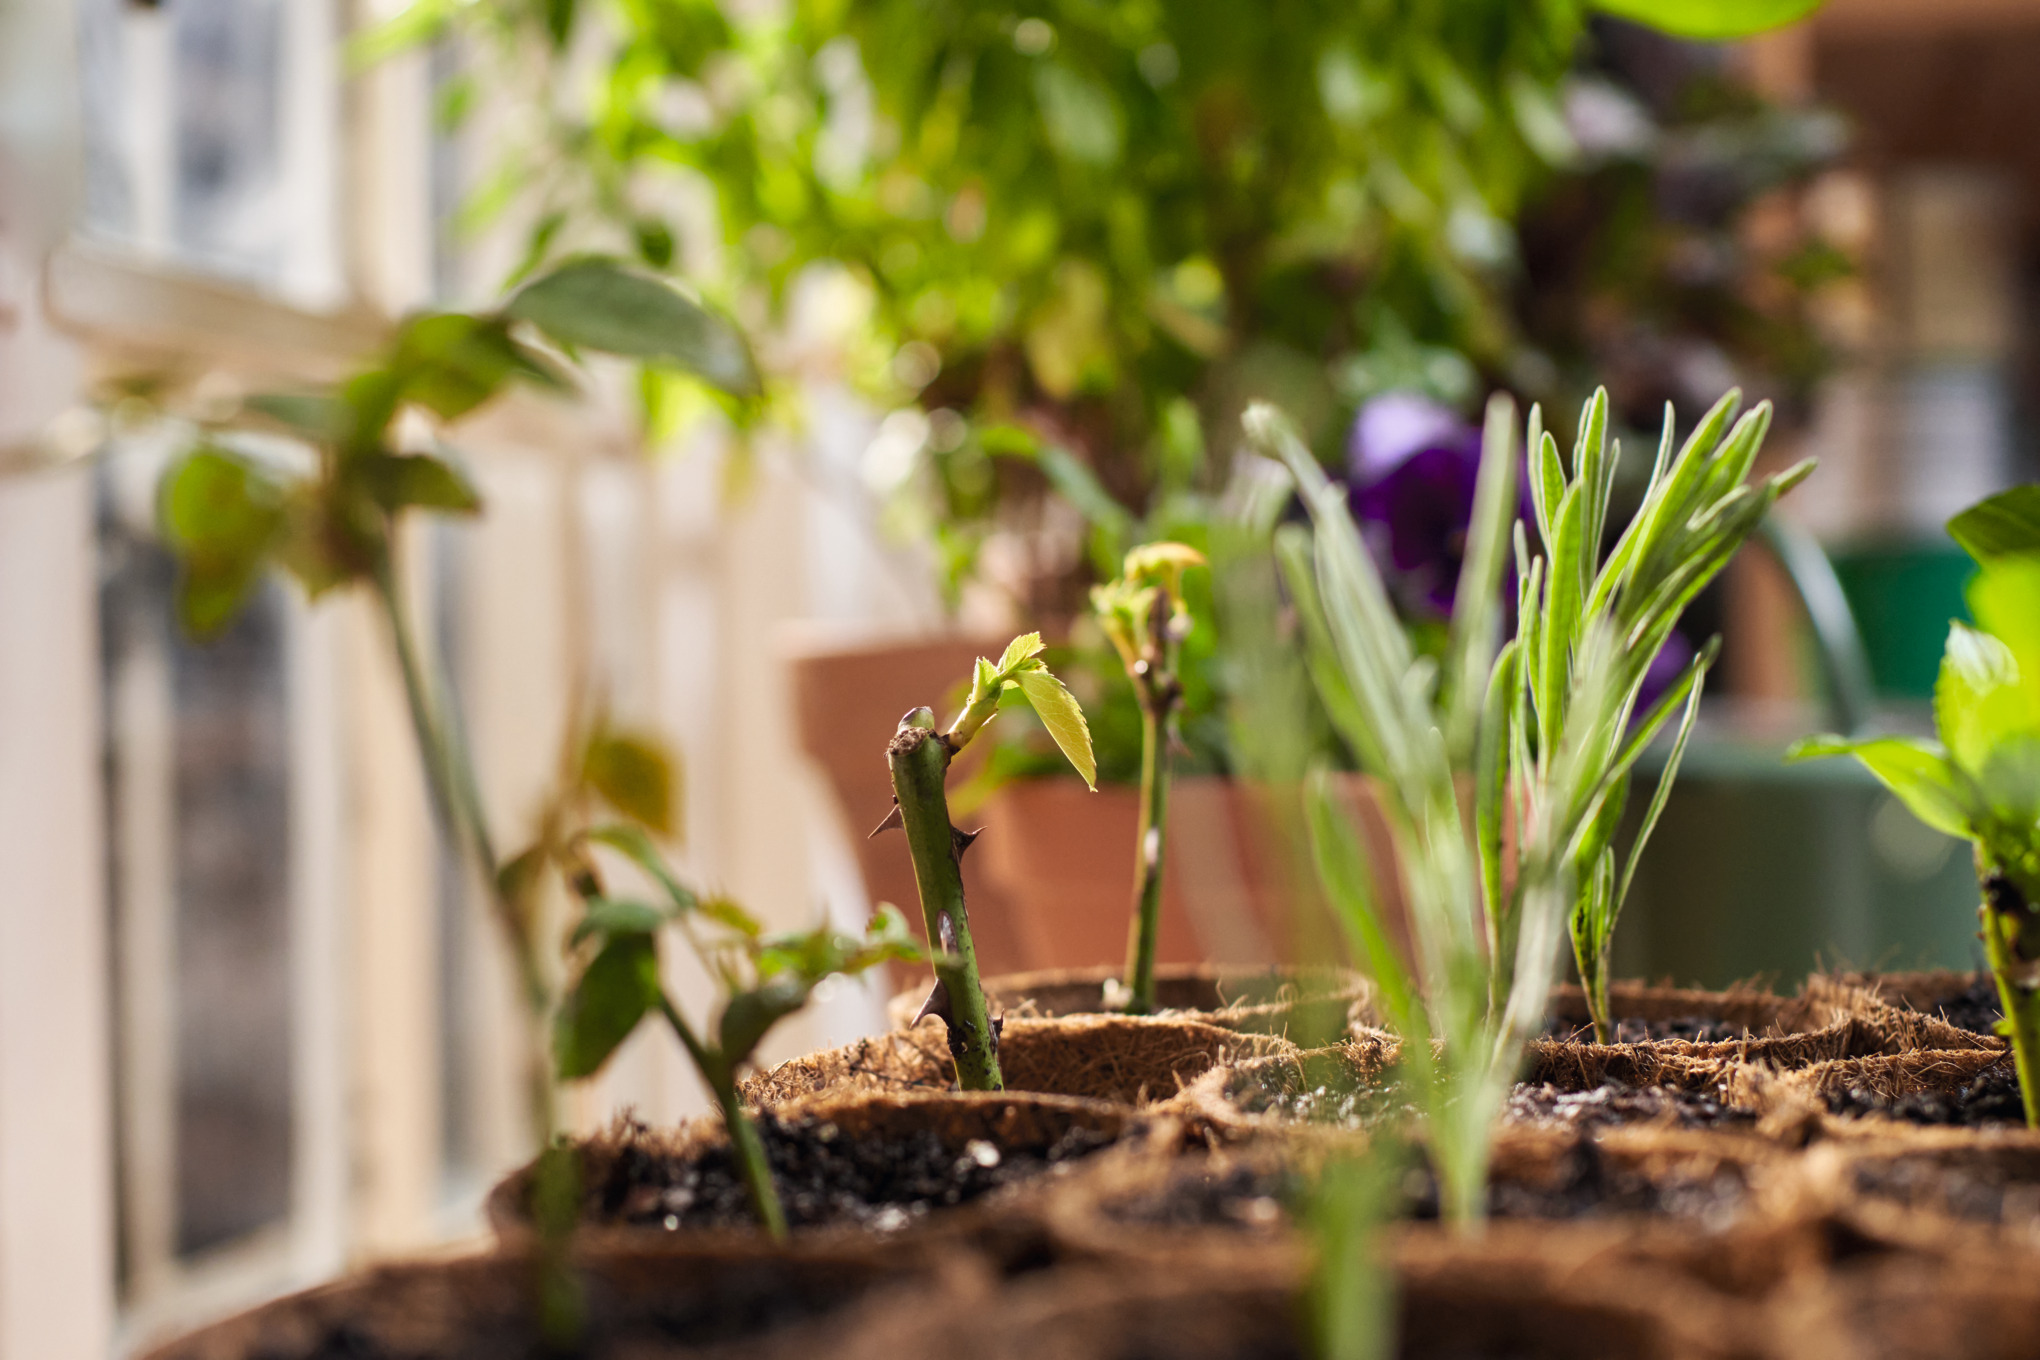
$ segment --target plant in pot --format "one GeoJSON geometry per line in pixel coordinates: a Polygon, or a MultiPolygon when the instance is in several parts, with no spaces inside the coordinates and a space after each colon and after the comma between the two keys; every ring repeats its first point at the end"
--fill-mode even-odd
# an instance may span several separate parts
{"type": "MultiPolygon", "coordinates": [[[[1292,429],[1270,409],[1249,416],[1250,438],[1290,468],[1316,531],[1283,531],[1284,574],[1306,625],[1311,670],[1327,709],[1365,767],[1377,771],[1408,897],[1409,956],[1396,949],[1373,893],[1362,840],[1322,777],[1309,788],[1308,816],[1325,891],[1378,985],[1383,1011],[1401,1038],[1401,1066],[1423,1120],[1446,1216],[1467,1223],[1483,1215],[1486,1159],[1501,1105],[1545,1016],[1561,938],[1569,926],[1590,989],[1620,902],[1611,835],[1631,770],[1647,742],[1690,705],[1705,659],[1631,728],[1641,678],[1683,609],[1808,466],[1746,486],[1768,413],[1761,406],[1729,430],[1736,395],[1723,399],[1675,454],[1670,413],[1644,502],[1604,562],[1596,547],[1618,449],[1605,445],[1605,397],[1597,394],[1583,415],[1569,470],[1533,410],[1528,427],[1541,553],[1515,528],[1518,606],[1515,636],[1502,645],[1499,600],[1481,613],[1481,626],[1457,618],[1443,667],[1415,654],[1344,500],[1292,429]],[[1469,825],[1454,780],[1453,738],[1472,744],[1473,809],[1469,825]],[[1504,874],[1503,822],[1517,822],[1517,872],[1504,874]]],[[[1467,552],[1497,583],[1513,517],[1511,440],[1489,439],[1482,474],[1493,489],[1467,552]]],[[[1503,406],[1490,424],[1508,430],[1514,415],[1503,406]]]]}
{"type": "Polygon", "coordinates": [[[1926,825],[1972,843],[1980,895],[1979,924],[1986,965],[2002,1015],[1995,1028],[2010,1041],[2020,1101],[2028,1127],[2040,1128],[2040,932],[2031,903],[2040,900],[2040,628],[2040,493],[2026,485],[1984,500],[1949,521],[1949,532],[1981,565],[1967,592],[1975,625],[1952,621],[1934,695],[1935,739],[1895,735],[1853,739],[1834,736],[1813,737],[1794,748],[1793,759],[1853,755],[1926,825]]]}

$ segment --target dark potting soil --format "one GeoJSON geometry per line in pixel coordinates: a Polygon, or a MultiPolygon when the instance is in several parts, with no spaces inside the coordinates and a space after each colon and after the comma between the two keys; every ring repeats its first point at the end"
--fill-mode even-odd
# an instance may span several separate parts
{"type": "MultiPolygon", "coordinates": [[[[1714,1018],[1696,1015],[1654,1019],[1623,1018],[1616,1021],[1612,1042],[1622,1044],[1675,1040],[1697,1043],[1712,1043],[1744,1038],[1750,1033],[1746,1026],[1714,1018]]],[[[1579,1024],[1555,1016],[1546,1025],[1542,1037],[1564,1041],[1595,1042],[1591,1024],[1579,1024]]]]}
{"type": "MultiPolygon", "coordinates": [[[[1101,1132],[1075,1127],[1046,1150],[1013,1151],[981,1139],[970,1140],[959,1153],[929,1129],[904,1136],[853,1138],[825,1118],[803,1117],[788,1120],[769,1113],[759,1117],[758,1127],[790,1227],[851,1222],[880,1232],[899,1229],[935,1208],[958,1205],[1094,1152],[1112,1140],[1101,1132]]],[[[692,1158],[679,1158],[645,1143],[631,1142],[618,1152],[602,1178],[584,1189],[584,1214],[595,1221],[676,1229],[755,1226],[755,1215],[727,1144],[714,1144],[692,1158]]]]}
{"type": "Polygon", "coordinates": [[[1892,1099],[1860,1086],[1831,1093],[1827,1099],[1829,1113],[1848,1116],[1881,1115],[1917,1124],[1971,1126],[2008,1124],[2023,1125],[2025,1120],[2018,1078],[2008,1059],[1983,1070],[1975,1079],[1953,1092],[1915,1092],[1892,1099]]]}
{"type": "MultiPolygon", "coordinates": [[[[1566,1150],[1554,1176],[1538,1184],[1498,1178],[1488,1189],[1488,1213],[1497,1219],[1568,1220],[1621,1215],[1665,1216],[1713,1227],[1724,1226],[1743,1206],[1749,1190],[1741,1173],[1725,1167],[1708,1176],[1648,1176],[1609,1160],[1591,1137],[1581,1137],[1566,1150]]],[[[1116,1222],[1157,1228],[1226,1227],[1258,1231],[1284,1222],[1306,1187],[1303,1178],[1287,1168],[1237,1165],[1218,1170],[1187,1161],[1157,1190],[1108,1203],[1103,1211],[1116,1222]]],[[[1435,1221],[1440,1213],[1438,1185],[1428,1165],[1407,1170],[1399,1188],[1400,1216],[1435,1221]]]]}
{"type": "Polygon", "coordinates": [[[1977,975],[1963,991],[1940,1002],[1932,1009],[1951,1024],[1965,1030],[1984,1035],[1996,1036],[1998,1023],[2003,1017],[2002,1003],[1994,980],[1987,972],[1977,975]]]}
{"type": "Polygon", "coordinates": [[[1668,1087],[1635,1087],[1609,1082],[1585,1091],[1564,1091],[1553,1085],[1520,1083],[1512,1092],[1504,1112],[1508,1120],[1527,1123],[1555,1123],[1585,1129],[1635,1123],[1664,1122],[1683,1127],[1717,1127],[1753,1124],[1756,1115],[1736,1110],[1703,1093],[1668,1087]]]}

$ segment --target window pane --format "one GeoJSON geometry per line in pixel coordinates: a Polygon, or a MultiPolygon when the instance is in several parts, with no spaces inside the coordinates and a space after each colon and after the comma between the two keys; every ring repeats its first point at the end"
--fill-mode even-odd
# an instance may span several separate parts
{"type": "Polygon", "coordinates": [[[293,1099],[289,884],[289,740],[285,660],[286,599],[269,587],[225,636],[202,646],[184,640],[172,622],[173,565],[149,529],[149,493],[159,461],[140,451],[115,451],[103,462],[100,540],[110,898],[117,965],[122,1219],[128,1270],[161,1268],[163,1256],[197,1253],[285,1219],[290,1209],[293,1099]]]}

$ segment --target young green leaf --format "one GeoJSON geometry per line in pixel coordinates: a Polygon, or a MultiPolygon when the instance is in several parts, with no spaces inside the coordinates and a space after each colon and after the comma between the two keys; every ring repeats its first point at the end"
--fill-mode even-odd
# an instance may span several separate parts
{"type": "Polygon", "coordinates": [[[660,1004],[661,995],[654,938],[641,932],[610,936],[562,1003],[554,1025],[554,1059],[562,1080],[585,1078],[597,1072],[648,1011],[660,1004]]]}
{"type": "Polygon", "coordinates": [[[1951,764],[1940,744],[1897,736],[1855,740],[1824,735],[1799,742],[1786,753],[1789,761],[1848,754],[1856,757],[1923,822],[1952,836],[1974,839],[1984,810],[1970,780],[1951,764]]]}
{"type": "Polygon", "coordinates": [[[672,834],[675,817],[675,778],[669,757],[654,740],[631,734],[603,730],[590,739],[584,755],[584,775],[590,786],[621,814],[660,834],[672,834]]]}
{"type": "Polygon", "coordinates": [[[1096,789],[1096,762],[1087,721],[1078,702],[1061,681],[1045,669],[1021,670],[1015,678],[1025,696],[1058,747],[1091,789],[1096,789]]]}
{"type": "Polygon", "coordinates": [[[2020,668],[2010,649],[1996,638],[1957,621],[1952,623],[1934,693],[1935,724],[1953,762],[1963,769],[1981,770],[1996,747],[2015,736],[2040,734],[2040,712],[2035,711],[2030,690],[2021,683],[2020,668]]]}
{"type": "Polygon", "coordinates": [[[586,833],[586,840],[609,846],[623,854],[658,883],[678,911],[692,911],[699,905],[697,896],[674,875],[643,826],[631,823],[618,823],[595,828],[586,833]]]}
{"type": "Polygon", "coordinates": [[[483,506],[479,495],[463,473],[444,460],[428,455],[401,455],[376,452],[356,461],[353,469],[377,504],[392,513],[411,507],[461,514],[477,514],[483,506]]]}
{"type": "Polygon", "coordinates": [[[186,630],[196,637],[210,637],[230,624],[258,583],[286,519],[282,491],[244,458],[216,448],[202,448],[187,457],[165,477],[160,491],[159,518],[163,535],[179,559],[178,613],[186,630]]]}
{"type": "Polygon", "coordinates": [[[1823,0],[1593,0],[1591,7],[1686,40],[1717,42],[1754,36],[1801,20],[1819,8],[1823,0]]]}
{"type": "Polygon", "coordinates": [[[1022,662],[1038,655],[1046,648],[1039,632],[1032,632],[1015,637],[1004,651],[994,670],[1001,676],[1007,676],[1022,662]]]}
{"type": "Polygon", "coordinates": [[[735,397],[752,397],[761,391],[759,376],[747,344],[733,325],[664,281],[615,260],[589,257],[570,261],[525,285],[505,307],[506,316],[531,322],[563,346],[596,350],[685,370],[735,397]]]}
{"type": "Polygon", "coordinates": [[[2007,489],[1965,509],[1947,522],[1947,531],[1955,541],[1980,563],[2002,556],[2040,553],[2040,484],[2028,484],[2007,489]]]}
{"type": "Polygon", "coordinates": [[[653,935],[673,919],[674,911],[669,907],[664,908],[640,901],[625,899],[594,898],[588,901],[585,911],[570,936],[570,944],[579,944],[591,938],[609,938],[625,935],[653,935]]]}

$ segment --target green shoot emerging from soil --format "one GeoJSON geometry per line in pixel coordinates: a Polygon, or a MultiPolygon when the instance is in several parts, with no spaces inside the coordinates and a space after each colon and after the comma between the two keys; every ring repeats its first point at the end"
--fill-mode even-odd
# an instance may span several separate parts
{"type": "Polygon", "coordinates": [[[784,1238],[786,1223],[762,1142],[737,1093],[737,1074],[775,1023],[803,1007],[817,984],[832,974],[855,974],[890,960],[917,961],[925,957],[898,911],[882,905],[863,938],[848,936],[823,926],[801,933],[767,934],[753,917],[727,899],[698,897],[673,874],[642,825],[625,822],[599,825],[527,852],[551,859],[564,873],[585,907],[569,941],[581,967],[555,1018],[553,1039],[556,1067],[563,1080],[593,1076],[643,1019],[657,1015],[669,1025],[713,1096],[759,1222],[773,1238],[784,1238]],[[659,940],[669,929],[684,938],[717,982],[721,1003],[713,1023],[697,1031],[666,991],[659,962],[659,940]],[[653,888],[647,896],[615,895],[606,889],[595,855],[597,848],[621,855],[653,888]]]}
{"type": "Polygon", "coordinates": [[[934,952],[935,986],[922,1013],[942,1017],[962,1090],[1002,1090],[997,1052],[998,1038],[980,983],[961,878],[961,857],[976,837],[952,826],[945,785],[950,763],[997,712],[1002,696],[1015,693],[1031,705],[1060,750],[1093,789],[1097,771],[1088,726],[1076,700],[1039,657],[1045,646],[1038,633],[1014,638],[997,663],[979,657],[965,707],[946,733],[938,732],[932,708],[912,709],[901,721],[886,751],[895,793],[895,808],[877,830],[902,826],[909,842],[928,940],[934,952]]]}
{"type": "Polygon", "coordinates": [[[1165,853],[1169,748],[1175,736],[1175,717],[1183,692],[1179,669],[1181,644],[1193,622],[1182,592],[1183,572],[1206,563],[1201,553],[1180,543],[1164,542],[1138,547],[1127,554],[1120,578],[1092,589],[1092,606],[1131,679],[1142,716],[1142,757],[1133,914],[1129,935],[1125,1009],[1130,1014],[1151,1014],[1155,1008],[1155,965],[1165,853]]]}
{"type": "Polygon", "coordinates": [[[1969,589],[1968,604],[1978,626],[1952,623],[1933,698],[1938,741],[1895,736],[1850,740],[1828,735],[1795,746],[1793,759],[1852,753],[1928,826],[1972,842],[1980,890],[1979,916],[1985,955],[1999,992],[2029,1127],[2040,1128],[2040,897],[2040,488],[2022,487],[1989,499],[1950,521],[1950,532],[1983,563],[1969,589]]]}
{"type": "Polygon", "coordinates": [[[1569,923],[1575,961],[1599,1042],[1612,1040],[1608,990],[1611,937],[1643,848],[1668,797],[1716,648],[1711,641],[1644,715],[1635,716],[1646,675],[1688,603],[1719,573],[1783,493],[1812,470],[1810,462],[1753,485],[1747,484],[1771,416],[1763,403],[1733,423],[1740,394],[1722,397],[1674,455],[1674,417],[1669,407],[1644,501],[1603,562],[1601,556],[1620,448],[1607,440],[1607,394],[1599,391],[1584,407],[1569,469],[1533,408],[1530,419],[1530,485],[1541,549],[1534,559],[1519,527],[1515,543],[1519,580],[1519,630],[1497,670],[1488,716],[1495,739],[1477,785],[1478,822],[1491,957],[1511,958],[1521,912],[1501,887],[1500,828],[1510,772],[1523,800],[1526,856],[1553,862],[1570,894],[1569,923]],[[1677,734],[1626,860],[1620,864],[1613,844],[1637,758],[1677,714],[1677,734]]]}
{"type": "Polygon", "coordinates": [[[1530,1039],[1541,1026],[1568,920],[1598,1018],[1605,1025],[1606,945],[1624,884],[1614,878],[1611,841],[1634,762],[1675,711],[1689,713],[1707,655],[1633,729],[1630,720],[1644,673],[1682,611],[1806,466],[1754,489],[1744,486],[1768,412],[1761,407],[1724,438],[1735,397],[1719,404],[1674,459],[1668,429],[1641,510],[1597,571],[1615,459],[1605,447],[1606,399],[1598,394],[1586,408],[1569,478],[1534,409],[1529,424],[1533,492],[1545,553],[1532,559],[1520,528],[1515,531],[1520,619],[1517,636],[1498,650],[1500,570],[1514,515],[1514,405],[1498,396],[1488,410],[1476,504],[1444,669],[1415,653],[1343,499],[1280,415],[1260,406],[1247,415],[1251,441],[1288,464],[1317,531],[1285,530],[1276,544],[1305,628],[1313,676],[1333,720],[1377,785],[1402,872],[1410,947],[1407,961],[1376,901],[1362,838],[1325,780],[1316,780],[1307,801],[1320,877],[1331,902],[1375,976],[1387,1015],[1402,1037],[1402,1068],[1423,1113],[1447,1216],[1464,1223],[1481,1217],[1491,1129],[1530,1039]],[[1472,825],[1467,825],[1453,776],[1471,747],[1472,825]],[[1502,845],[1514,805],[1518,871],[1507,877],[1502,845]]]}

